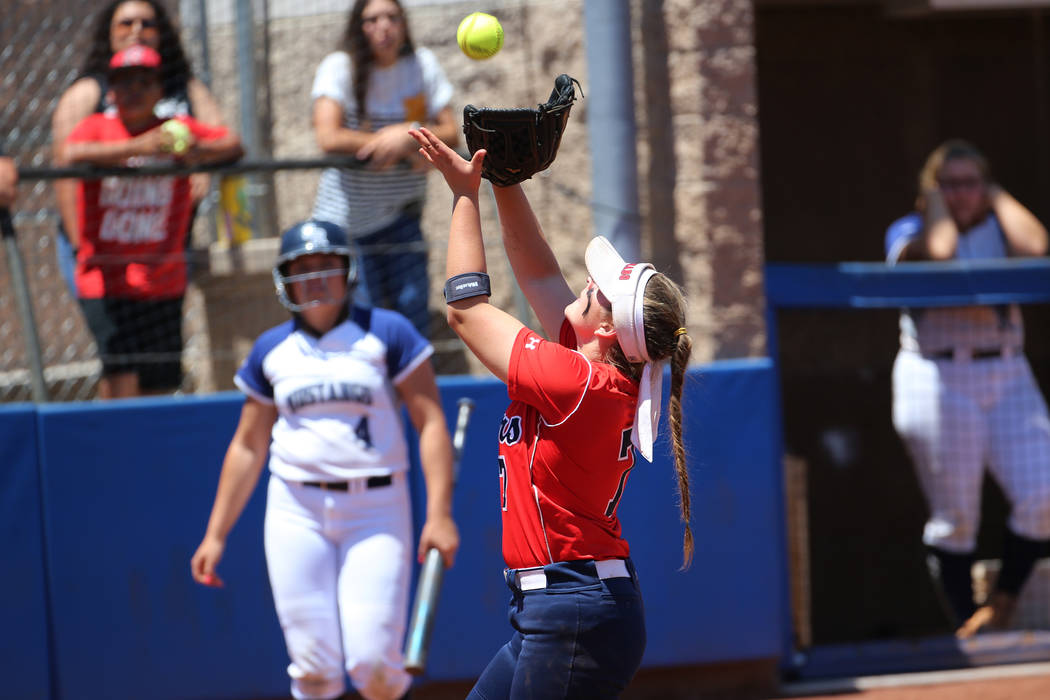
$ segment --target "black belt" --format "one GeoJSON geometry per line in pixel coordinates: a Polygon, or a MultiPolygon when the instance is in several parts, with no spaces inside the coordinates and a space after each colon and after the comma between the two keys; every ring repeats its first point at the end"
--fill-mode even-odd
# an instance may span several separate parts
{"type": "MultiPolygon", "coordinates": [[[[960,351],[963,357],[968,357],[973,360],[1000,358],[1005,354],[1003,348],[991,348],[989,349],[975,349],[968,352],[964,351],[960,351]]],[[[956,356],[956,351],[952,349],[949,349],[940,351],[929,353],[928,357],[935,359],[954,359],[956,356]]]]}
{"type": "MultiPolygon", "coordinates": [[[[346,492],[350,490],[350,482],[340,481],[342,482],[299,482],[301,485],[326,490],[333,491],[346,492]]],[[[365,489],[370,489],[390,486],[392,483],[392,475],[384,475],[382,476],[371,476],[366,478],[365,485],[365,489]]]]}

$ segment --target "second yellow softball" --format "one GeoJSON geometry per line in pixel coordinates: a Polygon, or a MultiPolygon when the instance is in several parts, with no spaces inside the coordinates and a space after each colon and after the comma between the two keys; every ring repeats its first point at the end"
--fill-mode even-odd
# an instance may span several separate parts
{"type": "Polygon", "coordinates": [[[465,55],[475,60],[481,60],[489,58],[499,52],[503,45],[504,32],[497,18],[490,14],[479,12],[475,12],[462,19],[457,31],[457,42],[465,55]]]}

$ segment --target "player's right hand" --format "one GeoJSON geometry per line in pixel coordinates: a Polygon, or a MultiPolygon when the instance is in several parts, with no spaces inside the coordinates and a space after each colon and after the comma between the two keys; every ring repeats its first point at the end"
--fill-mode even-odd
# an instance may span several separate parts
{"type": "Polygon", "coordinates": [[[424,126],[417,130],[413,129],[409,133],[420,147],[419,152],[427,162],[435,166],[442,174],[453,194],[475,194],[479,191],[482,169],[482,163],[486,153],[484,149],[477,150],[470,160],[466,160],[439,139],[424,126]]]}
{"type": "Polygon", "coordinates": [[[215,587],[224,587],[224,581],[215,574],[216,568],[224,553],[225,543],[215,538],[205,537],[191,560],[191,573],[195,581],[204,585],[215,587]]]}

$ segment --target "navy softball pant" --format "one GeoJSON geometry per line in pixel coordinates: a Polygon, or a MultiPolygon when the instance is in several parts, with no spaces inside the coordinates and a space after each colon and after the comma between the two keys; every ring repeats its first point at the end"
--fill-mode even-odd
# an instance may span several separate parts
{"type": "Polygon", "coordinates": [[[483,672],[467,700],[509,700],[575,698],[616,698],[625,689],[640,665],[646,642],[643,604],[635,570],[630,560],[614,562],[621,571],[613,571],[590,560],[557,563],[534,569],[506,570],[505,577],[512,594],[509,617],[515,632],[508,643],[502,647],[483,672]]]}

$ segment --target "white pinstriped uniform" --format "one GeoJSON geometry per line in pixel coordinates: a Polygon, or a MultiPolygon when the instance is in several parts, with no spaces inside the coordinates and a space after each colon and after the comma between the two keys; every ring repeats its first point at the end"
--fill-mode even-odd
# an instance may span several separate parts
{"type": "Polygon", "coordinates": [[[345,673],[349,674],[357,691],[367,700],[392,700],[401,696],[411,683],[401,658],[413,548],[410,503],[406,477],[409,461],[396,385],[432,355],[432,347],[404,317],[388,310],[354,308],[349,318],[318,339],[293,319],[262,334],[234,380],[247,395],[278,408],[270,449],[270,472],[264,533],[267,564],[276,607],[291,661],[288,671],[295,699],[335,698],[345,690],[345,673]],[[350,482],[349,490],[342,493],[300,484],[304,482],[350,482]],[[392,485],[366,489],[367,477],[392,477],[392,485]]]}
{"type": "MultiPolygon", "coordinates": [[[[975,550],[983,472],[986,465],[1013,506],[1008,526],[1019,535],[1038,540],[1050,538],[1050,417],[1023,351],[1023,323],[1018,306],[933,308],[901,312],[901,347],[893,367],[893,421],[914,462],[931,512],[922,536],[925,543],[957,554],[975,550]],[[986,354],[998,351],[1000,356],[973,358],[973,352],[986,354]]],[[[1004,236],[993,213],[959,236],[957,259],[1001,258],[1008,256],[1004,236]]],[[[886,235],[887,262],[896,263],[905,245],[921,233],[922,220],[916,213],[892,223],[886,235]]]]}

